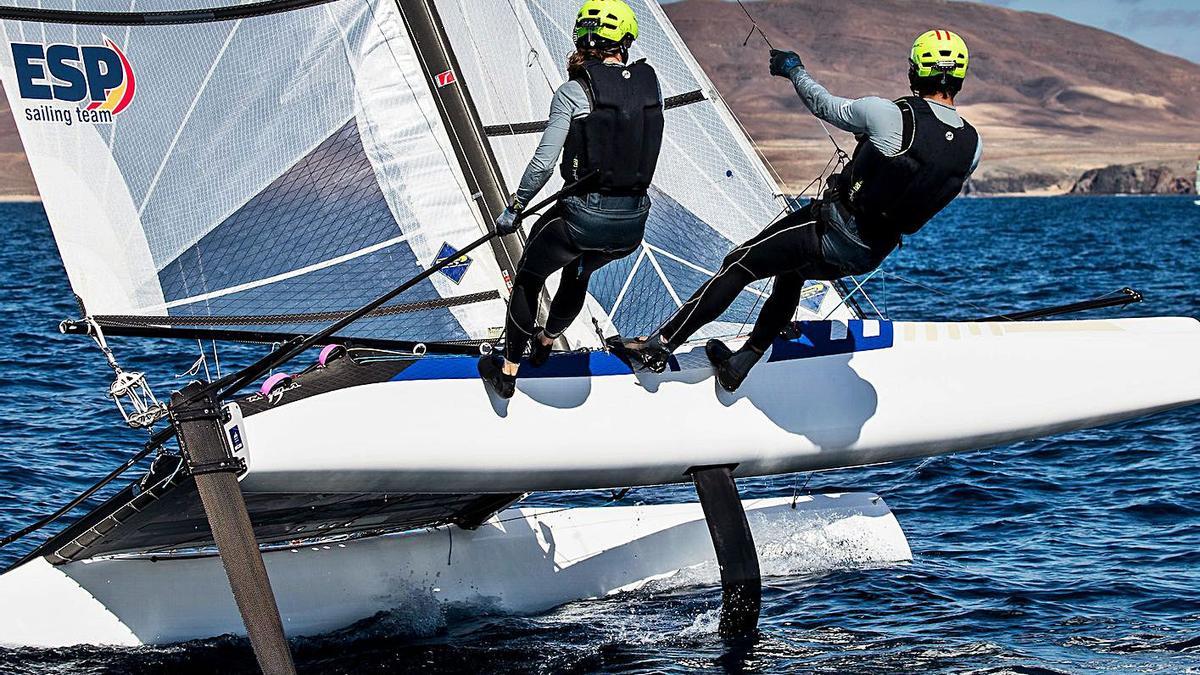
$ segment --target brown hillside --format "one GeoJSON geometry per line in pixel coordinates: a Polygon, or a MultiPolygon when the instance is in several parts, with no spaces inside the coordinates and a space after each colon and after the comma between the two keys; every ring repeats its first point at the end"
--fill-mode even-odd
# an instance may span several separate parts
{"type": "MultiPolygon", "coordinates": [[[[764,0],[747,4],[776,46],[798,50],[813,74],[835,93],[843,96],[878,95],[894,97],[906,94],[905,56],[914,35],[936,25],[960,32],[972,47],[972,73],[960,101],[965,116],[981,129],[986,148],[980,183],[1019,190],[1034,187],[1065,193],[1085,170],[1117,164],[1191,161],[1200,150],[1200,65],[1154,51],[1118,36],[1046,15],[960,1],[930,0],[764,0]]],[[[664,6],[684,38],[774,166],[795,189],[805,184],[829,157],[829,144],[785,81],[767,75],[767,47],[757,35],[742,47],[751,24],[736,3],[719,0],[687,0],[664,6]]],[[[0,196],[36,193],[5,99],[0,96],[0,196]]]]}
{"type": "Polygon", "coordinates": [[[23,148],[2,87],[0,85],[0,198],[15,196],[27,196],[36,195],[37,191],[32,174],[25,159],[23,148]]]}
{"type": "MultiPolygon", "coordinates": [[[[1116,35],[1043,14],[1016,11],[983,4],[929,0],[767,0],[747,5],[774,44],[799,51],[813,75],[839,96],[880,95],[894,98],[906,94],[906,57],[912,38],[929,27],[946,27],[962,34],[972,49],[972,73],[960,100],[965,116],[978,126],[985,138],[986,156],[980,175],[1055,174],[1069,182],[1085,169],[1117,163],[1192,159],[1200,148],[1200,65],[1148,49],[1116,35]]],[[[713,0],[690,0],[665,6],[675,25],[747,128],[788,181],[803,184],[826,159],[828,143],[815,121],[804,119],[804,110],[788,84],[767,74],[767,48],[758,35],[742,46],[751,24],[736,3],[713,0]]]]}

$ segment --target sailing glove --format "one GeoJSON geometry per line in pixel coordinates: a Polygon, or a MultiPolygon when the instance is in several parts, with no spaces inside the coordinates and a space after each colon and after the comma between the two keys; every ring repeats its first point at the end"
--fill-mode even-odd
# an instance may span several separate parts
{"type": "Polygon", "coordinates": [[[520,222],[515,211],[510,207],[505,209],[501,215],[496,219],[496,232],[502,236],[506,236],[516,233],[520,228],[520,222]]]}
{"type": "Polygon", "coordinates": [[[796,52],[772,49],[770,53],[770,71],[771,75],[790,79],[792,71],[804,67],[800,57],[796,52]]]}

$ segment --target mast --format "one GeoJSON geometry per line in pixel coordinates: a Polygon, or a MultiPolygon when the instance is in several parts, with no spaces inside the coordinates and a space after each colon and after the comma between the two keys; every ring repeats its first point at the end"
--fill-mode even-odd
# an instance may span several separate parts
{"type": "MultiPolygon", "coordinates": [[[[396,0],[412,44],[425,74],[469,190],[486,223],[490,226],[508,205],[508,194],[499,165],[486,140],[485,130],[469,91],[461,80],[461,71],[440,18],[432,0],[396,0]]],[[[494,239],[491,246],[510,289],[523,248],[522,237],[505,237],[494,239]]]]}

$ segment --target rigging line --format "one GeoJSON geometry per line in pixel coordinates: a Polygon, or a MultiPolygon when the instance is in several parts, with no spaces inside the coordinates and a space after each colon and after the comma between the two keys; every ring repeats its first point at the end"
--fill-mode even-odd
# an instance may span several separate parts
{"type": "Polygon", "coordinates": [[[881,268],[878,272],[882,273],[886,277],[890,277],[900,281],[934,293],[959,303],[967,305],[985,314],[995,314],[994,310],[988,309],[969,301],[961,299],[950,293],[931,286],[902,276],[893,272],[886,271],[881,268]]]}
{"type": "MultiPolygon", "coordinates": [[[[219,400],[236,393],[262,375],[287,362],[351,325],[454,262],[458,258],[499,236],[498,231],[490,231],[407,281],[315,334],[308,336],[294,336],[259,360],[241,370],[196,391],[186,403],[191,403],[201,396],[212,396],[214,391],[219,400]]],[[[518,222],[557,202],[562,196],[580,186],[578,182],[567,186],[561,191],[517,215],[518,222]]],[[[588,180],[593,176],[590,172],[583,180],[588,180]]]]}
{"type": "Polygon", "coordinates": [[[212,346],[216,370],[218,379],[222,378],[221,365],[219,356],[217,343],[215,339],[210,342],[212,342],[212,346]]]}
{"type": "Polygon", "coordinates": [[[0,549],[25,537],[56,521],[83,503],[131,468],[136,465],[156,450],[162,444],[151,441],[140,451],[91,487],[54,512],[45,516],[32,524],[0,539],[0,549]]]}
{"type": "Polygon", "coordinates": [[[197,344],[200,355],[200,361],[203,365],[205,373],[205,378],[207,382],[211,382],[212,379],[207,360],[207,355],[203,343],[200,339],[197,339],[197,344]]]}
{"type": "Polygon", "coordinates": [[[916,477],[923,469],[936,460],[941,456],[931,456],[920,462],[917,466],[902,474],[898,482],[894,484],[882,492],[894,493],[901,488],[906,486],[911,483],[911,479],[916,477]]]}
{"type": "MultiPolygon", "coordinates": [[[[769,48],[774,49],[774,47],[765,33],[758,24],[755,18],[741,0],[736,0],[738,5],[746,15],[751,22],[752,28],[750,35],[757,31],[769,48]]],[[[748,44],[749,36],[748,36],[744,45],[748,44]]]]}
{"type": "MultiPolygon", "coordinates": [[[[867,300],[871,307],[875,312],[877,317],[881,319],[885,319],[883,314],[876,305],[867,293],[864,290],[861,294],[863,298],[867,300]]],[[[852,275],[850,279],[855,279],[852,275]]]]}
{"type": "MultiPolygon", "coordinates": [[[[528,44],[538,63],[538,68],[542,75],[550,91],[553,93],[556,88],[544,66],[541,57],[541,53],[537,51],[536,47],[530,37],[512,0],[506,0],[506,1],[527,44],[528,44]]],[[[549,49],[543,40],[543,46],[546,46],[548,55],[549,49]]]]}
{"type": "MultiPolygon", "coordinates": [[[[833,308],[829,313],[824,316],[822,320],[829,320],[831,316],[841,308],[846,305],[851,298],[862,289],[863,285],[877,274],[881,272],[881,268],[877,268],[860,281],[856,280],[856,284],[855,288],[845,295],[841,300],[838,305],[833,308]]],[[[862,296],[866,297],[865,292],[862,296]]]]}
{"type": "MultiPolygon", "coordinates": [[[[770,49],[774,50],[775,48],[763,30],[758,24],[755,18],[741,0],[735,0],[751,22],[752,29],[742,46],[746,46],[750,38],[754,32],[758,33],[770,49]]],[[[837,142],[824,120],[814,115],[824,132],[836,149],[839,156],[849,157],[837,142]]]]}

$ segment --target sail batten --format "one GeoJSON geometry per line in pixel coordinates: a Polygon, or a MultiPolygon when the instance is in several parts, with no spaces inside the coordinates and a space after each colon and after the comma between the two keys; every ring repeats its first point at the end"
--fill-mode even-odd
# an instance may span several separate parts
{"type": "MultiPolygon", "coordinates": [[[[490,137],[507,135],[511,136],[544,132],[548,126],[548,121],[540,121],[509,123],[492,125],[485,127],[485,134],[490,137]]],[[[665,110],[669,111],[677,108],[708,100],[705,94],[701,89],[683,94],[667,97],[663,101],[665,110]]]]}

